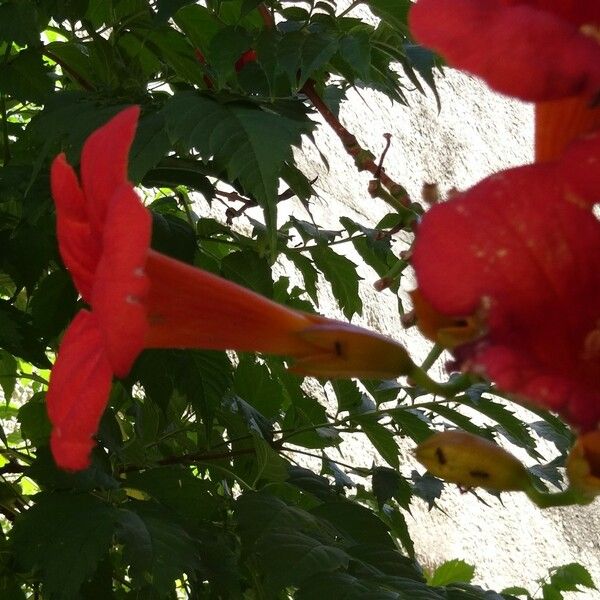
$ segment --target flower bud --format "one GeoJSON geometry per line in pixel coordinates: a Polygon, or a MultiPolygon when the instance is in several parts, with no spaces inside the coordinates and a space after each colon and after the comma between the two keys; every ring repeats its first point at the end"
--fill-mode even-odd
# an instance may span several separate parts
{"type": "Polygon", "coordinates": [[[567,474],[572,488],[592,497],[600,494],[600,431],[595,430],[584,434],[580,434],[569,454],[566,465],[567,474]]]}
{"type": "Polygon", "coordinates": [[[532,486],[525,466],[512,455],[494,443],[474,435],[461,431],[446,431],[434,434],[416,448],[416,459],[427,468],[430,473],[448,482],[454,483],[466,488],[479,487],[499,491],[524,491],[532,486]]]}

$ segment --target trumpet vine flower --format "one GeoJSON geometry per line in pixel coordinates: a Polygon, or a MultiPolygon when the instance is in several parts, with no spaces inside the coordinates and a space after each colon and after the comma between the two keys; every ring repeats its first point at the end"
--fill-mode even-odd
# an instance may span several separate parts
{"type": "Polygon", "coordinates": [[[293,369],[299,373],[327,377],[393,377],[404,373],[411,363],[403,347],[379,334],[345,323],[292,310],[222,278],[160,254],[150,248],[151,216],[127,180],[128,153],[135,133],[139,110],[132,107],[123,111],[89,137],[82,149],[80,179],[61,153],[54,161],[51,170],[51,187],[57,210],[57,234],[61,255],[82,297],[90,307],[79,312],[65,333],[51,375],[47,398],[48,413],[52,424],[51,448],[58,466],[71,470],[79,470],[88,466],[94,435],[107,402],[113,376],[125,377],[143,348],[191,348],[254,351],[296,358],[293,369]]]}
{"type": "Polygon", "coordinates": [[[534,164],[503,171],[480,182],[472,188],[429,210],[422,219],[417,232],[412,259],[418,286],[413,298],[419,326],[428,337],[452,349],[461,370],[483,374],[517,399],[561,413],[567,421],[583,431],[595,429],[600,421],[600,239],[600,223],[593,212],[593,205],[600,200],[600,132],[585,136],[571,145],[560,160],[534,164]]]}
{"type": "Polygon", "coordinates": [[[411,30],[419,42],[436,50],[454,67],[481,77],[495,90],[536,104],[536,161],[556,159],[572,139],[583,133],[590,132],[600,127],[600,110],[597,106],[600,99],[600,3],[579,0],[418,0],[410,12],[411,30]]]}

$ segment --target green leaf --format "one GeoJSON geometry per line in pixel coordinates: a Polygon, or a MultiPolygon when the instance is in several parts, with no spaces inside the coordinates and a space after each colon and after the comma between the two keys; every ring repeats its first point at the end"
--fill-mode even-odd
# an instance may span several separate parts
{"type": "Polygon", "coordinates": [[[11,539],[17,561],[24,570],[39,570],[45,592],[49,597],[69,599],[75,596],[83,582],[94,573],[98,564],[110,547],[116,519],[115,509],[91,495],[83,494],[52,493],[38,496],[34,505],[16,521],[11,534],[11,539]]]}
{"type": "Polygon", "coordinates": [[[340,221],[347,230],[350,235],[354,235],[358,232],[362,233],[365,237],[357,237],[357,239],[352,240],[352,244],[363,259],[380,277],[384,276],[399,260],[391,250],[391,241],[389,236],[384,237],[380,237],[378,230],[365,227],[357,223],[346,217],[341,217],[340,221]]]}
{"type": "Polygon", "coordinates": [[[337,401],[337,413],[346,412],[354,413],[363,405],[363,395],[358,388],[355,382],[351,380],[338,379],[331,382],[331,384],[336,395],[337,401]]]}
{"type": "Polygon", "coordinates": [[[450,406],[438,403],[437,405],[429,406],[428,410],[442,417],[448,421],[456,425],[463,430],[488,439],[492,439],[493,437],[489,429],[483,428],[476,425],[473,422],[469,417],[459,412],[450,406]]]}
{"type": "Polygon", "coordinates": [[[235,64],[242,54],[249,49],[252,43],[252,38],[249,33],[239,27],[226,27],[216,32],[211,39],[207,49],[206,56],[207,63],[216,74],[216,79],[219,87],[225,83],[227,79],[235,73],[235,64]]]}
{"type": "Polygon", "coordinates": [[[564,597],[560,590],[556,589],[552,585],[548,584],[544,584],[542,587],[543,600],[564,600],[564,597]]]}
{"type": "Polygon", "coordinates": [[[193,580],[200,566],[198,549],[195,541],[174,516],[167,510],[151,502],[129,501],[130,510],[119,511],[119,527],[117,531],[118,540],[124,545],[124,556],[132,568],[132,576],[139,587],[149,580],[162,596],[174,589],[174,581],[184,573],[193,580]]]}
{"type": "Polygon", "coordinates": [[[157,0],[157,17],[161,20],[166,21],[176,13],[183,7],[187,5],[194,4],[195,0],[157,0]]]}
{"type": "Polygon", "coordinates": [[[297,600],[321,600],[326,597],[329,600],[398,600],[398,594],[392,591],[377,590],[376,586],[367,581],[362,581],[355,577],[345,572],[319,574],[304,582],[298,591],[296,597],[297,600]]]}
{"type": "Polygon", "coordinates": [[[311,248],[310,253],[316,266],[321,272],[331,285],[333,294],[339,306],[343,311],[345,316],[349,319],[355,314],[362,314],[362,303],[358,291],[358,287],[359,277],[356,270],[356,265],[347,258],[336,253],[330,247],[318,245],[317,247],[311,248]]]}
{"type": "Polygon", "coordinates": [[[134,141],[129,154],[129,175],[132,181],[136,183],[141,181],[148,172],[158,164],[161,159],[167,155],[171,148],[170,140],[167,133],[163,114],[159,113],[153,113],[149,114],[144,114],[139,121],[134,141]]]}
{"type": "Polygon", "coordinates": [[[380,508],[384,505],[385,502],[391,498],[395,498],[403,508],[408,508],[412,494],[411,486],[401,474],[396,470],[385,467],[375,467],[372,471],[372,487],[380,508]]]}
{"type": "Polygon", "coordinates": [[[414,409],[396,407],[398,408],[389,409],[387,413],[401,429],[403,433],[412,438],[415,442],[420,443],[429,437],[433,432],[427,420],[421,411],[414,409]]]}
{"type": "Polygon", "coordinates": [[[291,249],[285,252],[285,254],[289,260],[293,262],[294,266],[299,270],[303,278],[305,289],[313,302],[318,306],[318,293],[317,288],[318,272],[313,263],[309,258],[299,252],[295,252],[291,249]]]}
{"type": "Polygon", "coordinates": [[[35,446],[47,445],[50,435],[51,429],[51,425],[47,415],[46,405],[43,400],[45,395],[41,393],[37,393],[27,402],[20,407],[17,418],[21,426],[21,434],[23,438],[29,440],[35,446]]]}
{"type": "Polygon", "coordinates": [[[241,285],[269,298],[273,298],[273,282],[271,269],[267,261],[252,250],[244,250],[228,254],[221,262],[221,267],[223,276],[241,285]]]}
{"type": "Polygon", "coordinates": [[[389,526],[392,534],[399,540],[403,547],[411,558],[415,559],[415,550],[413,541],[410,534],[406,520],[402,512],[395,507],[391,507],[386,504],[382,512],[382,518],[389,526]]]}
{"type": "Polygon", "coordinates": [[[408,14],[411,4],[411,0],[367,0],[368,6],[375,15],[381,18],[384,22],[400,32],[406,31],[407,27],[407,20],[408,14]]]}
{"type": "Polygon", "coordinates": [[[234,391],[267,418],[275,419],[279,413],[283,403],[284,395],[281,384],[264,363],[257,362],[252,355],[242,355],[234,376],[234,391]]]}
{"type": "Polygon", "coordinates": [[[166,187],[175,188],[182,186],[195,190],[201,193],[209,203],[214,197],[214,186],[208,178],[206,174],[211,174],[212,170],[201,162],[202,161],[169,157],[160,161],[157,166],[146,173],[142,180],[142,184],[148,187],[166,187]]]}
{"type": "Polygon", "coordinates": [[[413,470],[411,474],[414,486],[414,494],[418,496],[427,502],[429,510],[435,505],[435,501],[440,498],[444,486],[444,482],[428,473],[421,476],[418,472],[413,470]]]}
{"type": "Polygon", "coordinates": [[[425,581],[421,570],[413,560],[402,555],[397,549],[375,544],[359,544],[349,548],[348,551],[354,559],[360,560],[363,567],[375,567],[379,572],[389,576],[406,578],[425,583],[425,581]]]}
{"type": "Polygon", "coordinates": [[[394,435],[388,428],[372,419],[368,418],[368,413],[363,416],[356,416],[353,420],[361,424],[361,428],[380,455],[392,468],[399,469],[399,455],[400,451],[395,439],[394,435]]]}
{"type": "Polygon", "coordinates": [[[462,560],[454,559],[445,562],[436,568],[428,579],[428,584],[432,586],[444,586],[453,583],[470,583],[474,577],[475,567],[462,560]]]}
{"type": "Polygon", "coordinates": [[[36,329],[32,326],[29,316],[21,311],[12,306],[9,302],[0,299],[0,347],[8,351],[12,354],[32,363],[37,366],[45,368],[49,367],[50,363],[45,355],[45,347],[39,339],[39,334],[36,329]]]}
{"type": "Polygon", "coordinates": [[[572,563],[551,569],[550,584],[559,591],[579,591],[578,587],[581,586],[591,589],[597,589],[590,574],[585,567],[578,563],[572,563]]]}
{"type": "Polygon", "coordinates": [[[191,225],[177,216],[172,214],[161,214],[152,209],[152,235],[151,244],[152,248],[162,253],[189,264],[193,263],[197,247],[195,233],[191,225]]]}
{"type": "Polygon", "coordinates": [[[45,338],[49,339],[58,335],[69,323],[77,310],[76,304],[78,294],[74,287],[70,274],[62,269],[52,273],[43,279],[37,288],[31,302],[31,311],[33,324],[45,338]]]}
{"type": "Polygon", "coordinates": [[[38,33],[41,29],[39,21],[39,15],[34,3],[28,0],[5,0],[0,6],[0,41],[11,41],[23,46],[29,44],[36,42],[39,38],[38,33]]]}
{"type": "Polygon", "coordinates": [[[0,385],[2,388],[4,395],[5,402],[8,404],[10,402],[16,386],[17,366],[17,362],[11,353],[4,350],[0,350],[0,385]]]}
{"type": "Polygon", "coordinates": [[[457,399],[461,403],[474,409],[497,422],[501,427],[501,431],[510,441],[527,449],[535,456],[539,456],[536,450],[536,442],[529,430],[526,423],[516,417],[512,411],[502,404],[484,396],[470,401],[466,400],[464,395],[457,399]]]}
{"type": "Polygon", "coordinates": [[[142,472],[129,474],[123,485],[128,488],[136,489],[145,492],[161,504],[180,515],[197,522],[209,518],[217,507],[217,502],[212,493],[212,485],[208,482],[195,477],[189,468],[177,466],[165,466],[146,470],[142,472]]]}
{"type": "Polygon", "coordinates": [[[261,562],[266,573],[269,588],[274,591],[292,585],[296,586],[318,573],[333,571],[348,566],[350,558],[344,550],[298,531],[272,532],[265,535],[257,545],[256,552],[261,558],[261,562]]]}
{"type": "Polygon", "coordinates": [[[260,481],[274,482],[272,481],[284,481],[288,479],[289,473],[289,463],[272,448],[270,444],[263,439],[262,436],[255,434],[253,438],[256,456],[256,473],[254,477],[254,486],[260,481]]]}
{"type": "Polygon", "coordinates": [[[357,544],[374,544],[393,549],[395,546],[389,532],[387,525],[370,510],[357,503],[346,501],[335,501],[322,504],[311,510],[312,514],[331,523],[345,538],[346,542],[352,545],[357,544]]]}
{"type": "Polygon", "coordinates": [[[184,32],[196,48],[202,51],[206,51],[211,40],[223,25],[215,14],[210,10],[203,6],[190,2],[188,6],[181,8],[174,17],[175,22],[184,32]]]}
{"type": "Polygon", "coordinates": [[[527,596],[528,600],[531,596],[526,588],[516,586],[512,586],[506,588],[501,591],[501,594],[516,596],[527,596]]]}
{"type": "Polygon", "coordinates": [[[17,100],[24,102],[35,102],[41,105],[53,90],[53,82],[49,75],[49,71],[43,62],[40,54],[36,51],[25,49],[8,61],[0,65],[0,91],[17,100]]]}

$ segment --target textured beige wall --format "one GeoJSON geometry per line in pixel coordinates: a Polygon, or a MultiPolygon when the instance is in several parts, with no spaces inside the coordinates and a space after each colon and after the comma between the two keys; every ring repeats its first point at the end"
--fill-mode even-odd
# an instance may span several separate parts
{"type": "MultiPolygon", "coordinates": [[[[378,154],[383,147],[383,132],[393,134],[393,143],[385,162],[389,174],[408,189],[413,198],[418,198],[422,182],[436,181],[444,192],[453,187],[464,188],[495,171],[532,160],[532,107],[491,93],[484,85],[457,72],[448,71],[446,77],[438,82],[443,107],[439,114],[432,95],[425,98],[417,93],[410,93],[410,108],[392,104],[381,95],[364,90],[353,94],[341,111],[341,120],[358,138],[362,144],[378,154]]],[[[532,591],[536,590],[535,579],[545,575],[549,567],[576,561],[585,565],[600,584],[600,557],[598,537],[600,522],[597,502],[590,507],[538,510],[520,495],[504,495],[503,504],[487,495],[487,507],[471,495],[451,490],[445,492],[438,511],[427,512],[425,505],[415,505],[410,525],[420,557],[426,565],[435,565],[452,558],[461,558],[477,566],[476,582],[498,589],[511,585],[525,585],[532,591]]],[[[330,159],[330,171],[325,169],[315,148],[307,143],[297,158],[306,172],[320,177],[315,186],[320,196],[313,204],[315,219],[321,225],[339,229],[338,217],[345,214],[365,224],[373,224],[388,211],[383,203],[370,197],[367,192],[368,174],[359,174],[338,140],[326,127],[317,136],[317,145],[330,159]]],[[[362,289],[365,306],[363,318],[354,320],[406,341],[414,356],[424,357],[428,347],[414,331],[403,332],[400,327],[394,297],[390,292],[376,293],[371,285],[376,275],[365,267],[362,289]]],[[[358,464],[370,465],[374,457],[368,445],[360,438],[351,440],[353,460],[358,464]]],[[[321,311],[331,316],[339,315],[324,290],[321,311]]],[[[600,593],[586,592],[573,598],[600,598],[600,593]]],[[[294,214],[303,218],[300,207],[295,206],[294,214]]],[[[412,463],[407,447],[407,464],[412,463]]],[[[347,249],[349,258],[358,258],[347,249]]]]}

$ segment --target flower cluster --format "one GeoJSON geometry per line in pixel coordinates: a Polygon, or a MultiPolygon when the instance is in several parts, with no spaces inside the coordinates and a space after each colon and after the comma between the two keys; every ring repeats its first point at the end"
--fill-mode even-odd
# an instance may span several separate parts
{"type": "Polygon", "coordinates": [[[418,285],[412,299],[424,334],[452,349],[459,368],[483,374],[518,399],[560,412],[568,421],[583,431],[596,428],[600,418],[600,225],[592,210],[600,198],[600,111],[596,106],[600,93],[600,3],[546,0],[418,0],[410,15],[412,30],[418,40],[438,50],[452,65],[484,78],[494,89],[536,103],[536,164],[503,171],[486,179],[443,204],[433,207],[420,223],[412,257],[418,285]]]}

